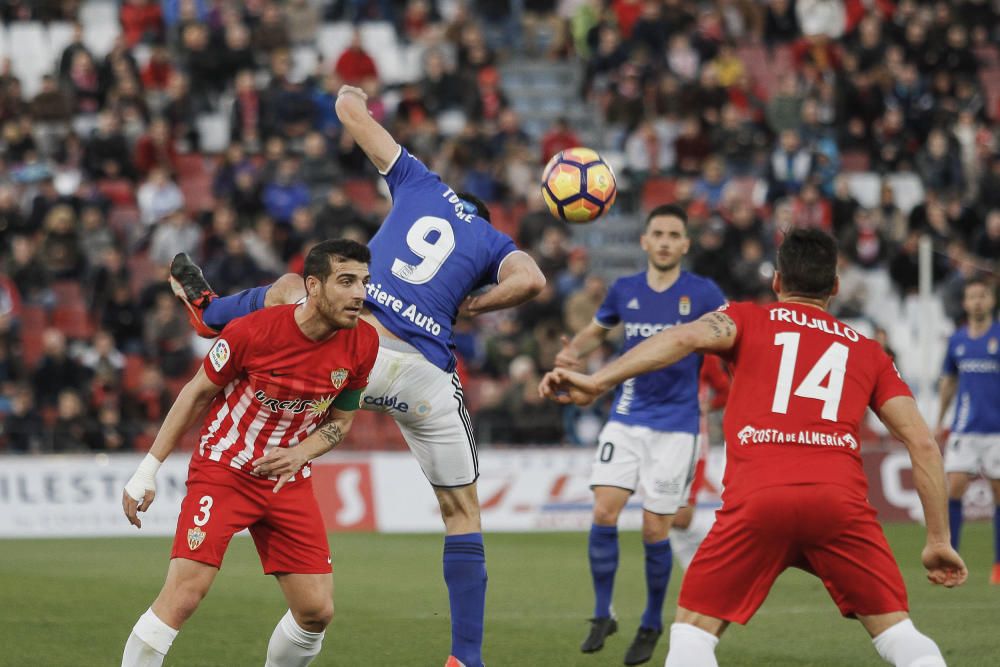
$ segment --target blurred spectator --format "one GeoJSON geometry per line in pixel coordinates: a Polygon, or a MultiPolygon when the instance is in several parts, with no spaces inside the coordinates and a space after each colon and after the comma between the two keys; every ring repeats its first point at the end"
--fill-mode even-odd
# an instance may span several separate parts
{"type": "Polygon", "coordinates": [[[0,433],[5,443],[4,453],[19,453],[24,454],[41,452],[45,439],[44,424],[40,415],[35,408],[34,398],[30,387],[23,384],[17,384],[11,392],[11,410],[0,422],[0,433]]]}
{"type": "Polygon", "coordinates": [[[842,240],[843,251],[852,262],[865,269],[872,269],[880,267],[886,260],[890,252],[890,245],[884,230],[879,227],[877,220],[870,210],[858,208],[855,213],[854,223],[846,232],[842,240]]]}
{"type": "Polygon", "coordinates": [[[115,385],[120,384],[120,378],[125,366],[125,357],[115,346],[114,338],[111,333],[101,330],[95,334],[92,343],[79,353],[78,360],[94,376],[115,378],[115,385]]]}
{"type": "Polygon", "coordinates": [[[817,228],[828,233],[832,232],[832,215],[830,203],[823,198],[817,186],[813,183],[807,182],[803,186],[800,192],[792,201],[793,224],[797,227],[804,228],[817,228]]]}
{"type": "Polygon", "coordinates": [[[202,235],[200,228],[182,211],[176,211],[169,214],[157,223],[152,234],[149,251],[149,256],[152,261],[160,265],[168,265],[176,254],[184,252],[196,258],[200,256],[199,251],[202,235]]]}
{"type": "Polygon", "coordinates": [[[972,251],[975,255],[981,258],[993,261],[1000,261],[1000,209],[993,209],[987,214],[983,228],[978,232],[973,242],[972,251]]]}
{"type": "Polygon", "coordinates": [[[797,131],[793,130],[786,130],[780,134],[780,144],[772,153],[769,165],[769,177],[768,200],[773,201],[782,197],[796,194],[802,187],[812,171],[813,161],[811,154],[802,146],[797,131]]]}
{"type": "Polygon", "coordinates": [[[148,179],[138,188],[137,198],[142,224],[151,226],[170,215],[184,208],[185,199],[182,191],[169,177],[167,170],[159,165],[150,170],[148,179]]]}
{"type": "Polygon", "coordinates": [[[563,311],[563,317],[567,331],[572,335],[578,332],[592,322],[597,311],[606,296],[607,286],[603,279],[595,275],[587,276],[582,287],[568,296],[565,300],[563,311]]]}
{"type": "Polygon", "coordinates": [[[58,398],[56,406],[56,419],[49,430],[47,450],[56,453],[75,453],[99,450],[102,444],[96,423],[89,414],[78,390],[65,388],[58,391],[58,398]]]}
{"type": "Polygon", "coordinates": [[[581,143],[576,134],[570,129],[568,120],[564,117],[559,117],[555,122],[552,128],[549,129],[541,139],[541,164],[547,163],[552,156],[566,149],[579,146],[581,143]]]}
{"type": "Polygon", "coordinates": [[[949,144],[949,140],[942,130],[934,130],[928,135],[926,145],[918,154],[916,158],[916,168],[926,186],[937,190],[960,189],[964,187],[963,175],[961,162],[949,144]]]}
{"type": "Polygon", "coordinates": [[[169,123],[163,117],[157,117],[152,120],[146,133],[136,142],[134,163],[140,177],[146,177],[154,167],[159,167],[172,174],[177,173],[178,169],[178,154],[171,133],[169,123]]]}
{"type": "Polygon", "coordinates": [[[89,374],[84,366],[69,356],[65,336],[59,330],[50,328],[41,333],[43,354],[32,376],[32,383],[37,403],[45,408],[55,406],[60,390],[83,391],[89,379],[89,374]]]}
{"type": "Polygon", "coordinates": [[[53,297],[50,288],[52,276],[48,269],[42,262],[37,252],[37,243],[32,237],[25,235],[18,235],[10,239],[11,249],[9,260],[5,264],[4,270],[15,284],[22,299],[26,303],[34,305],[52,305],[53,297]]]}
{"type": "Polygon", "coordinates": [[[110,332],[114,338],[116,347],[120,350],[128,354],[140,352],[142,348],[142,322],[143,312],[132,296],[129,285],[121,282],[114,282],[111,287],[110,296],[101,313],[101,326],[110,332]]]}
{"type": "Polygon", "coordinates": [[[111,111],[103,111],[98,115],[97,131],[86,141],[83,162],[84,170],[89,177],[96,179],[107,178],[111,179],[124,177],[131,179],[135,175],[131,160],[130,151],[124,136],[121,132],[119,122],[111,111]]]}
{"type": "Polygon", "coordinates": [[[441,51],[436,48],[427,52],[425,64],[424,77],[420,83],[422,93],[421,98],[427,109],[432,114],[437,114],[446,110],[459,108],[462,104],[461,87],[458,79],[453,72],[441,51]]]}
{"type": "Polygon", "coordinates": [[[69,205],[61,205],[52,209],[46,217],[40,252],[40,258],[55,280],[79,279],[86,267],[86,261],[83,252],[79,235],[76,215],[69,205]]]}
{"type": "Polygon", "coordinates": [[[186,318],[180,311],[178,304],[170,293],[160,293],[155,300],[152,311],[146,314],[143,329],[143,336],[146,355],[162,372],[166,377],[177,378],[185,376],[189,373],[193,357],[190,343],[191,333],[186,318]]]}
{"type": "Polygon", "coordinates": [[[334,67],[334,71],[344,83],[351,85],[358,86],[366,79],[378,77],[378,71],[374,61],[362,46],[360,30],[355,30],[347,47],[337,60],[334,67]]]}
{"type": "Polygon", "coordinates": [[[323,239],[344,237],[350,229],[355,229],[367,236],[371,236],[377,228],[373,229],[369,221],[352,205],[343,188],[339,184],[333,183],[329,189],[326,196],[315,217],[316,236],[323,239]]]}
{"type": "Polygon", "coordinates": [[[264,0],[263,10],[260,15],[260,20],[254,31],[252,43],[255,49],[260,52],[270,53],[278,49],[286,49],[291,46],[291,42],[286,21],[280,6],[272,0],[264,0]]]}
{"type": "Polygon", "coordinates": [[[334,184],[341,178],[341,171],[339,166],[331,157],[328,151],[325,138],[319,132],[312,132],[305,136],[303,145],[304,154],[298,168],[299,176],[309,189],[310,194],[313,199],[318,199],[334,184]]]}
{"type": "Polygon", "coordinates": [[[124,39],[127,46],[132,47],[141,42],[154,42],[162,38],[164,29],[163,20],[160,4],[151,0],[124,0],[120,12],[120,17],[124,39]]]}
{"type": "Polygon", "coordinates": [[[509,371],[510,384],[503,397],[502,401],[506,414],[515,414],[519,417],[512,423],[510,437],[512,442],[522,444],[562,442],[562,421],[560,417],[560,406],[541,397],[537,389],[540,378],[533,360],[527,356],[520,356],[511,361],[509,371]]]}
{"type": "Polygon", "coordinates": [[[263,202],[268,214],[278,222],[284,224],[288,224],[295,209],[309,204],[311,199],[309,189],[300,178],[297,161],[292,157],[286,156],[281,161],[273,182],[266,184],[263,191],[263,202]]]}

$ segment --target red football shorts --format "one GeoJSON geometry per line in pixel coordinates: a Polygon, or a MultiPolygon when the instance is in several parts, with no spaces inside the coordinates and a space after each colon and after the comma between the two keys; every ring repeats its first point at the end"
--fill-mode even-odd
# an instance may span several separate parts
{"type": "Polygon", "coordinates": [[[761,489],[730,506],[728,500],[717,513],[715,524],[697,552],[683,580],[678,605],[686,609],[728,621],[745,624],[762,604],[779,574],[789,567],[797,567],[820,577],[843,616],[872,615],[909,610],[903,579],[872,508],[866,500],[837,485],[797,485],[761,489]]]}
{"type": "Polygon", "coordinates": [[[171,557],[188,559],[219,567],[232,536],[243,529],[248,528],[254,541],[265,573],[325,574],[332,571],[330,553],[324,524],[312,489],[311,478],[299,478],[285,486],[276,494],[272,492],[274,481],[255,478],[217,463],[207,461],[191,467],[187,482],[187,493],[182,503],[171,557]]]}

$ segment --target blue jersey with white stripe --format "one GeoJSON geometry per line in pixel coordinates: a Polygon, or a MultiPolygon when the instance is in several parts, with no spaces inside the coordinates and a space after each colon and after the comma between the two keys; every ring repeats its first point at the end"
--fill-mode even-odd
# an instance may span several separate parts
{"type": "Polygon", "coordinates": [[[486,220],[468,211],[457,195],[419,160],[400,147],[400,153],[384,175],[392,197],[392,209],[369,244],[372,255],[366,305],[380,322],[398,337],[416,347],[430,362],[448,372],[454,369],[456,361],[452,349],[452,327],[460,306],[469,293],[481,287],[498,282],[498,275],[502,261],[518,249],[509,237],[493,228],[486,220]]]}
{"type": "Polygon", "coordinates": [[[957,376],[958,384],[952,431],[956,433],[970,433],[995,434],[1000,433],[1000,323],[995,321],[986,333],[976,338],[971,338],[967,327],[961,329],[952,335],[949,341],[943,367],[943,374],[957,376]]]}
{"type": "MultiPolygon", "coordinates": [[[[620,278],[613,284],[595,317],[596,324],[609,329],[622,321],[625,329],[623,353],[649,337],[669,327],[693,321],[723,305],[726,301],[719,287],[711,280],[683,271],[675,283],[663,292],[654,291],[648,284],[645,272],[620,278]]],[[[609,419],[631,425],[643,426],[659,431],[698,434],[700,422],[698,395],[701,355],[691,354],[671,366],[627,380],[617,387],[609,419]]]]}

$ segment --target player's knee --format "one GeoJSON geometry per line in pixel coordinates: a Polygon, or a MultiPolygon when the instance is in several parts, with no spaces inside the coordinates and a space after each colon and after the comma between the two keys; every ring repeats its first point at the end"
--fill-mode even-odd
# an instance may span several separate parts
{"type": "Polygon", "coordinates": [[[888,628],[873,639],[873,643],[876,650],[885,661],[898,667],[945,667],[945,662],[939,648],[933,640],[919,632],[908,618],[888,628]]]}
{"type": "Polygon", "coordinates": [[[644,522],[642,529],[642,539],[645,544],[654,544],[667,539],[669,532],[669,527],[661,522],[644,522]]]}
{"type": "Polygon", "coordinates": [[[605,526],[612,526],[617,524],[620,511],[617,507],[597,503],[594,507],[593,514],[593,522],[598,525],[605,526]]]}
{"type": "Polygon", "coordinates": [[[194,614],[208,590],[197,582],[179,582],[167,590],[163,591],[157,601],[160,608],[155,611],[165,622],[173,627],[178,627],[194,614]]]}
{"type": "Polygon", "coordinates": [[[475,495],[452,492],[438,492],[438,497],[442,518],[447,526],[457,523],[467,524],[469,526],[478,526],[480,517],[478,501],[475,495]]]}
{"type": "Polygon", "coordinates": [[[322,632],[332,621],[334,614],[334,604],[332,599],[328,598],[324,600],[317,600],[310,604],[294,610],[293,615],[298,625],[303,629],[310,632],[322,632]]]}

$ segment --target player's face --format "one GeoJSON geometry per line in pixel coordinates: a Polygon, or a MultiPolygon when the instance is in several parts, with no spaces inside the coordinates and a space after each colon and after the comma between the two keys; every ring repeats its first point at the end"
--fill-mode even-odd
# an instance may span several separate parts
{"type": "Polygon", "coordinates": [[[650,265],[660,271],[668,271],[677,267],[690,248],[690,240],[682,221],[674,216],[658,216],[650,220],[646,230],[640,240],[641,247],[646,252],[650,265]]]}
{"type": "Polygon", "coordinates": [[[976,284],[972,284],[965,289],[964,294],[963,306],[966,313],[970,320],[981,321],[988,318],[992,315],[995,305],[995,298],[992,290],[984,285],[976,284]]]}
{"type": "Polygon", "coordinates": [[[370,277],[367,264],[354,261],[335,262],[333,264],[333,270],[327,280],[319,286],[314,297],[317,309],[322,317],[336,328],[353,328],[357,326],[366,294],[366,287],[370,277]]]}

